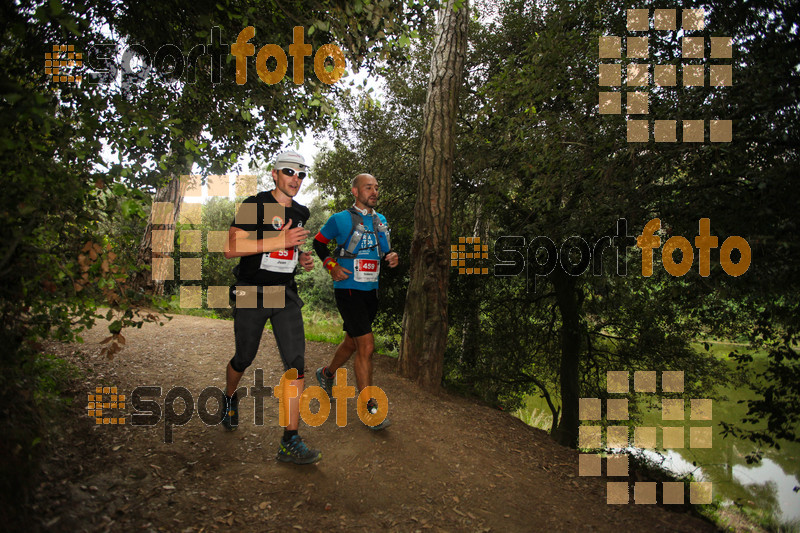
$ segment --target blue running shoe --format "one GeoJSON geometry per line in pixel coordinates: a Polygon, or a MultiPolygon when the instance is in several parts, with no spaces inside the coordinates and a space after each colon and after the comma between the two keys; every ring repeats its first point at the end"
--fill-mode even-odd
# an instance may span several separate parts
{"type": "Polygon", "coordinates": [[[304,443],[299,435],[293,435],[289,441],[285,441],[281,439],[276,459],[282,462],[290,462],[296,464],[302,465],[315,463],[321,459],[322,455],[319,450],[311,449],[304,443]]]}

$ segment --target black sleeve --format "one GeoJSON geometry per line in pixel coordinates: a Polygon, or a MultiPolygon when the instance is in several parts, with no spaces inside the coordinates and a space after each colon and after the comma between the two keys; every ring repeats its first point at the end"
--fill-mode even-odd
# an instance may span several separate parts
{"type": "Polygon", "coordinates": [[[315,238],[313,242],[313,249],[317,254],[319,258],[323,261],[330,256],[330,252],[327,244],[326,244],[319,240],[315,238]]]}
{"type": "Polygon", "coordinates": [[[239,208],[240,212],[245,204],[255,204],[255,207],[244,207],[245,210],[250,210],[246,216],[242,215],[241,216],[238,211],[234,219],[231,223],[231,227],[235,227],[250,232],[258,231],[259,227],[258,221],[263,217],[263,211],[260,207],[258,200],[256,196],[250,196],[242,202],[239,208]],[[241,217],[239,221],[236,220],[237,216],[241,217]],[[247,219],[246,221],[242,219],[247,219]]]}

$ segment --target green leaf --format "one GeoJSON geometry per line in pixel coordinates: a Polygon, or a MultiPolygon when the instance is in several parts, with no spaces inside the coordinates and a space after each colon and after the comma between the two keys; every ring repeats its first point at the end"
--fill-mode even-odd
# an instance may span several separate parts
{"type": "Polygon", "coordinates": [[[81,32],[76,22],[72,19],[62,20],[62,25],[68,29],[72,34],[77,35],[81,35],[81,32]]]}
{"type": "Polygon", "coordinates": [[[136,216],[143,218],[143,211],[140,205],[137,201],[130,199],[126,199],[121,203],[120,208],[122,213],[126,218],[130,218],[136,216]]]}
{"type": "Polygon", "coordinates": [[[50,10],[53,15],[59,15],[63,13],[63,5],[62,5],[60,0],[50,0],[49,3],[50,10]]]}

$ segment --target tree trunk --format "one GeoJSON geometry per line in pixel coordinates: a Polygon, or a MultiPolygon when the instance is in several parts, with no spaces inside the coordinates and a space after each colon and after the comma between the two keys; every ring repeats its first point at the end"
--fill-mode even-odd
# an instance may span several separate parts
{"type": "Polygon", "coordinates": [[[580,393],[579,378],[581,339],[581,331],[580,314],[581,298],[576,289],[576,279],[557,267],[552,276],[557,302],[562,320],[561,337],[561,363],[560,374],[561,396],[561,418],[557,429],[554,435],[556,441],[563,445],[576,448],[578,441],[579,413],[579,397],[580,393]]]}
{"type": "Polygon", "coordinates": [[[170,257],[170,252],[154,252],[153,248],[164,250],[166,244],[172,245],[174,241],[174,235],[183,199],[186,191],[187,182],[174,175],[164,187],[158,189],[154,198],[153,205],[163,202],[172,204],[172,213],[167,220],[167,224],[158,223],[154,218],[153,214],[156,210],[152,212],[141,241],[137,258],[137,273],[132,281],[133,288],[154,295],[162,295],[164,288],[164,280],[154,280],[151,269],[141,270],[143,266],[152,266],[154,257],[170,257]],[[159,234],[159,242],[153,242],[153,230],[168,230],[168,232],[159,234]],[[161,242],[168,239],[169,243],[161,242]]]}
{"type": "MultiPolygon", "coordinates": [[[[461,343],[461,352],[460,357],[462,365],[476,365],[481,338],[480,323],[480,307],[478,299],[481,298],[481,294],[477,291],[470,293],[470,298],[467,304],[469,308],[465,315],[462,328],[461,343]]],[[[488,224],[485,220],[483,214],[483,208],[481,202],[476,202],[475,210],[476,216],[476,220],[473,229],[472,236],[480,238],[482,244],[488,244],[488,224]]]]}
{"type": "Polygon", "coordinates": [[[466,54],[468,19],[468,0],[457,11],[453,9],[454,0],[448,0],[445,7],[438,12],[437,36],[432,55],[431,73],[424,113],[424,127],[420,157],[420,171],[415,208],[415,223],[411,251],[410,279],[403,319],[403,335],[400,348],[399,369],[401,374],[414,380],[426,389],[437,390],[440,386],[448,332],[447,309],[447,295],[450,254],[451,183],[455,145],[454,136],[459,90],[463,75],[463,67],[466,54]]]}

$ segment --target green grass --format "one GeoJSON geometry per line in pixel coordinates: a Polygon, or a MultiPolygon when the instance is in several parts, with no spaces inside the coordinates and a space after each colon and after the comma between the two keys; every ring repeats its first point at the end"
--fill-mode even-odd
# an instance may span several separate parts
{"type": "Polygon", "coordinates": [[[514,416],[520,419],[528,425],[549,432],[552,425],[553,416],[548,409],[541,409],[531,406],[531,399],[534,397],[529,397],[525,399],[524,404],[521,408],[514,412],[514,416]]]}
{"type": "Polygon", "coordinates": [[[306,339],[310,341],[321,342],[325,342],[335,344],[341,343],[344,338],[341,319],[338,314],[334,315],[323,311],[311,309],[304,307],[303,312],[303,317],[306,339]]]}
{"type": "Polygon", "coordinates": [[[33,398],[38,408],[50,416],[57,416],[62,414],[64,408],[71,405],[72,399],[65,391],[70,387],[72,382],[83,376],[79,368],[73,364],[55,355],[43,353],[36,355],[34,359],[25,365],[25,371],[28,375],[35,376],[35,386],[33,390],[33,398]]]}
{"type": "MultiPolygon", "coordinates": [[[[337,344],[341,343],[344,338],[341,319],[338,313],[332,313],[321,310],[310,304],[303,307],[303,317],[306,340],[310,341],[337,344]]],[[[216,311],[212,309],[200,308],[184,308],[180,307],[178,298],[175,296],[171,298],[167,314],[173,314],[227,320],[232,320],[228,313],[216,311]]],[[[375,351],[396,358],[398,354],[398,348],[400,340],[399,335],[392,337],[375,332],[375,351]]],[[[271,330],[271,324],[268,322],[265,328],[271,330]]]]}
{"type": "Polygon", "coordinates": [[[764,531],[768,533],[800,533],[800,521],[795,520],[781,521],[774,513],[751,507],[733,504],[724,504],[716,500],[711,505],[695,506],[697,512],[716,525],[720,531],[732,532],[739,531],[764,531]]]}
{"type": "MultiPolygon", "coordinates": [[[[306,339],[310,341],[338,344],[342,342],[344,338],[344,332],[342,329],[342,321],[338,313],[334,314],[319,310],[309,309],[306,306],[303,311],[303,315],[306,339]]],[[[375,352],[396,358],[398,356],[399,334],[392,337],[375,332],[375,352]]]]}
{"type": "MultiPolygon", "coordinates": [[[[730,352],[737,351],[740,353],[747,353],[752,356],[755,361],[766,361],[768,354],[765,350],[754,351],[747,345],[742,344],[716,340],[705,340],[709,345],[709,353],[720,359],[727,361],[733,361],[729,356],[730,352]]],[[[690,344],[697,352],[704,352],[705,349],[703,341],[692,343],[690,344]]]]}
{"type": "Polygon", "coordinates": [[[172,295],[169,299],[167,306],[166,314],[173,314],[191,316],[195,316],[207,318],[222,319],[230,319],[232,318],[222,315],[225,313],[217,312],[216,310],[207,308],[189,308],[181,307],[180,300],[178,295],[172,295]]]}

